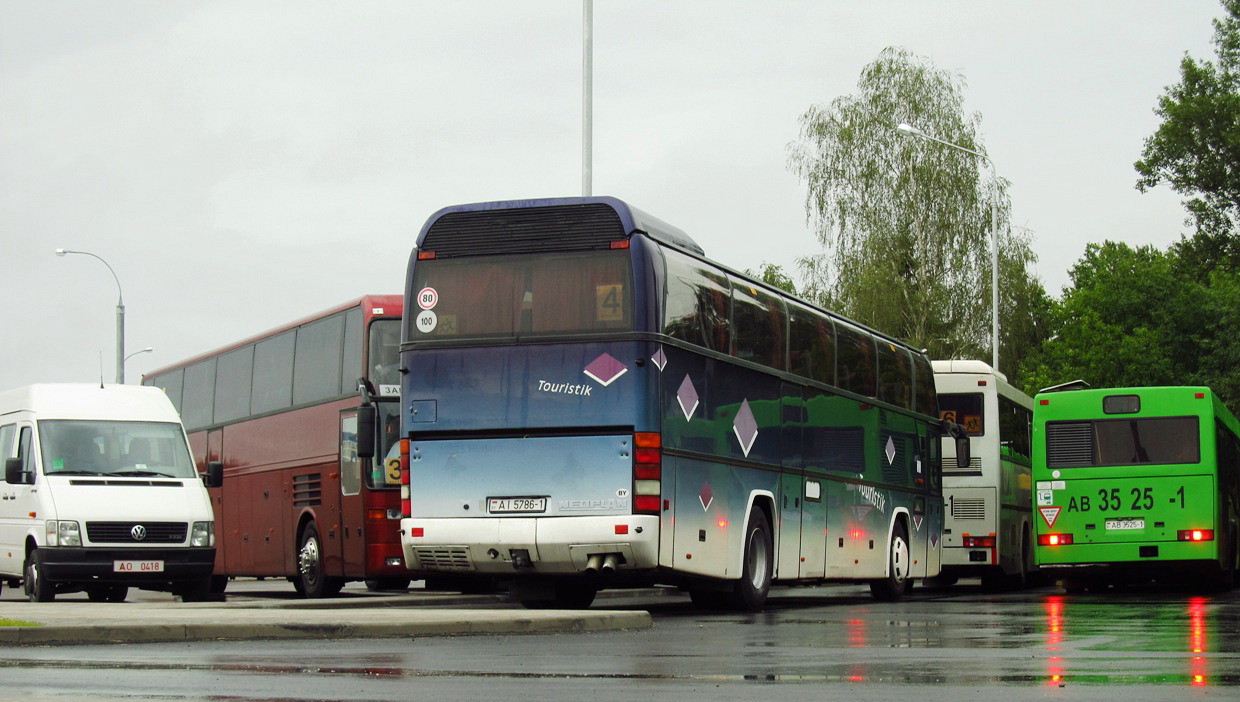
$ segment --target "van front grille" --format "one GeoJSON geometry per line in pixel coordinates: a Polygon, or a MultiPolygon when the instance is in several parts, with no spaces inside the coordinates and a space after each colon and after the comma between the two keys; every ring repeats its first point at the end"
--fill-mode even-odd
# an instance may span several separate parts
{"type": "Polygon", "coordinates": [[[143,543],[153,543],[164,544],[185,542],[187,533],[187,524],[183,522],[86,522],[87,537],[91,543],[122,543],[126,544],[143,543]],[[143,539],[135,538],[135,527],[142,527],[143,539]]]}

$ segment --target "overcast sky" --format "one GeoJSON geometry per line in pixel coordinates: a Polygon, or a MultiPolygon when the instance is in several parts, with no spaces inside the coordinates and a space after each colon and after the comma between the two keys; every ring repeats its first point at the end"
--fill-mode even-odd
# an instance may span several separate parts
{"type": "MultiPolygon", "coordinates": [[[[85,250],[105,258],[120,279],[126,310],[126,351],[155,348],[127,362],[130,383],[144,373],[368,293],[400,293],[409,250],[425,218],[445,205],[491,200],[580,195],[581,191],[582,4],[579,0],[502,2],[0,1],[0,390],[41,381],[93,381],[114,379],[116,285],[104,265],[86,256],[55,257],[56,247],[85,250]]],[[[786,166],[805,109],[855,91],[861,69],[888,46],[900,46],[966,78],[966,108],[981,113],[981,139],[1011,187],[1014,223],[1032,231],[1040,278],[1056,296],[1087,242],[1109,239],[1163,247],[1184,233],[1182,198],[1164,188],[1140,195],[1132,165],[1159,121],[1151,110],[1185,54],[1213,60],[1211,19],[1223,13],[1217,0],[976,0],[692,2],[596,0],[594,11],[594,194],[617,196],[689,233],[717,260],[741,270],[768,261],[792,268],[794,258],[819,251],[803,209],[806,187],[786,166]]]]}

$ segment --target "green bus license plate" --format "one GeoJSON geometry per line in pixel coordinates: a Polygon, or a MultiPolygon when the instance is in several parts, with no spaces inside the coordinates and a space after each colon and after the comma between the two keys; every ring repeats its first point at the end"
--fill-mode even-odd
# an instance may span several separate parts
{"type": "Polygon", "coordinates": [[[502,498],[488,498],[488,513],[540,513],[546,511],[546,497],[502,497],[502,498]]]}
{"type": "Polygon", "coordinates": [[[1124,518],[1122,519],[1107,519],[1105,522],[1105,530],[1141,530],[1145,528],[1145,520],[1137,518],[1124,518]]]}

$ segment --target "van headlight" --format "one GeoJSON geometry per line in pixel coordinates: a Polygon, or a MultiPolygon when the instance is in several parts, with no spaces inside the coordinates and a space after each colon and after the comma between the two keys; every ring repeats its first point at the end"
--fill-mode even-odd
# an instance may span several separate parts
{"type": "Polygon", "coordinates": [[[80,547],[82,545],[79,522],[69,520],[46,520],[45,525],[45,541],[48,546],[80,547]]]}
{"type": "Polygon", "coordinates": [[[203,522],[194,522],[191,529],[190,544],[193,547],[214,547],[214,535],[213,522],[209,521],[203,522]]]}

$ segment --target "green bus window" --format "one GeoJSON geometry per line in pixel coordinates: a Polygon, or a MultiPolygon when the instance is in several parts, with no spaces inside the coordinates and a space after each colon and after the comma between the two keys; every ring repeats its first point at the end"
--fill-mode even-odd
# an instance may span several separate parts
{"type": "Polygon", "coordinates": [[[1071,422],[1048,422],[1046,426],[1047,466],[1051,468],[1156,464],[1194,464],[1200,461],[1200,441],[1197,417],[1168,417],[1160,418],[1126,419],[1071,422]]]}

